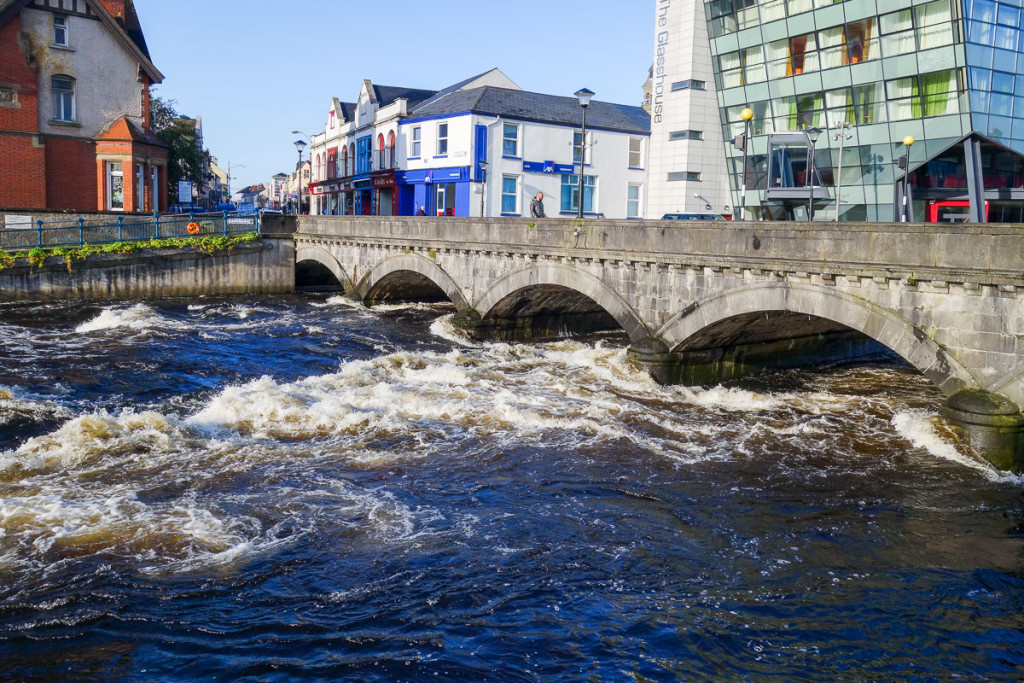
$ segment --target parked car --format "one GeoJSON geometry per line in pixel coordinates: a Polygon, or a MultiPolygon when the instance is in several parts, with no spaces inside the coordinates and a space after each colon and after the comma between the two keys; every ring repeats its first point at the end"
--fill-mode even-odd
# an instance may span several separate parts
{"type": "Polygon", "coordinates": [[[722,215],[709,213],[670,213],[663,215],[662,220],[726,220],[722,215]]]}
{"type": "Polygon", "coordinates": [[[222,203],[217,205],[216,210],[218,212],[225,212],[232,213],[237,211],[237,207],[232,203],[222,203]]]}
{"type": "Polygon", "coordinates": [[[278,215],[282,214],[282,211],[278,209],[267,208],[263,208],[258,210],[258,214],[278,214],[278,215]]]}

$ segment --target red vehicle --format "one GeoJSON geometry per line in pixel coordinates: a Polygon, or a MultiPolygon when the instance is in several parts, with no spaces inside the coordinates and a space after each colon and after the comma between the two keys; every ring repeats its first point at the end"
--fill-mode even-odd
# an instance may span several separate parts
{"type": "MultiPolygon", "coordinates": [[[[970,202],[965,200],[947,200],[931,202],[928,207],[928,222],[967,222],[969,216],[970,206],[970,202]]],[[[987,223],[989,216],[989,204],[986,200],[985,205],[985,220],[987,223]]]]}

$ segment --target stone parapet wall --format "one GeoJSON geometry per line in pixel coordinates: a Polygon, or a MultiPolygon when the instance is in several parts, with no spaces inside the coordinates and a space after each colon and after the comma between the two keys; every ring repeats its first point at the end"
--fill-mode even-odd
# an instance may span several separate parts
{"type": "Polygon", "coordinates": [[[21,264],[0,270],[0,303],[75,300],[118,300],[212,295],[285,293],[294,291],[294,245],[291,239],[264,239],[237,246],[229,252],[210,255],[191,249],[148,249],[127,255],[97,254],[72,264],[70,273],[62,257],[49,257],[40,269],[21,264]]]}
{"type": "Polygon", "coordinates": [[[906,278],[910,280],[1024,286],[1024,226],[1000,224],[788,223],[697,221],[640,221],[588,220],[581,223],[571,219],[372,217],[340,217],[304,216],[299,219],[298,234],[391,244],[422,242],[482,251],[511,250],[517,253],[583,255],[589,259],[632,260],[629,254],[638,254],[636,260],[702,267],[723,267],[760,270],[771,269],[794,273],[860,277],[906,278]]]}

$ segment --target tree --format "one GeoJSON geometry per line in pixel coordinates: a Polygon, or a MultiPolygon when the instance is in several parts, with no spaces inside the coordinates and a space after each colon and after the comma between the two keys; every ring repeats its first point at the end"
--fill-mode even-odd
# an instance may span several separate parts
{"type": "Polygon", "coordinates": [[[191,202],[192,198],[177,197],[178,180],[191,180],[195,187],[203,187],[211,156],[208,150],[202,148],[202,142],[198,135],[195,120],[180,114],[174,108],[176,102],[153,95],[151,99],[151,109],[153,130],[168,149],[168,193],[176,199],[170,203],[182,203],[191,202]]]}

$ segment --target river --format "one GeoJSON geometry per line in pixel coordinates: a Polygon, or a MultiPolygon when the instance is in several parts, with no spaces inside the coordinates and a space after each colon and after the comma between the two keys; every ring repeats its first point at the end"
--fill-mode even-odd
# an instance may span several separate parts
{"type": "Polygon", "coordinates": [[[1011,681],[1024,677],[1024,479],[995,471],[955,444],[937,416],[943,397],[925,378],[895,358],[777,373],[709,389],[659,386],[628,365],[621,333],[537,344],[473,343],[450,326],[451,309],[431,304],[368,309],[326,294],[262,299],[218,298],[133,303],[0,306],[0,680],[36,681],[237,680],[466,681],[1011,681]]]}

